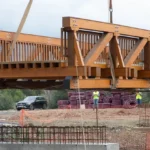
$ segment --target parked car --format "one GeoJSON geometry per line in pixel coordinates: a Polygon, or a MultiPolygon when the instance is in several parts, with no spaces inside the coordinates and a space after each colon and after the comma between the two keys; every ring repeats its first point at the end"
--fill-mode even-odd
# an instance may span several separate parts
{"type": "Polygon", "coordinates": [[[19,101],[16,105],[16,108],[18,111],[22,109],[27,109],[34,110],[35,108],[39,108],[46,109],[47,107],[47,101],[44,97],[40,96],[30,96],[26,97],[23,101],[19,101]]]}

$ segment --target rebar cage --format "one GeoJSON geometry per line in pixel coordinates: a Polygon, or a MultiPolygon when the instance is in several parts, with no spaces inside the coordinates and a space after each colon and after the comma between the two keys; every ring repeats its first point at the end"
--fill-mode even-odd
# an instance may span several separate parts
{"type": "Polygon", "coordinates": [[[89,126],[84,127],[80,126],[72,127],[65,126],[67,127],[55,127],[57,126],[51,127],[31,126],[24,127],[20,127],[16,126],[10,127],[3,126],[1,127],[0,128],[0,142],[3,143],[27,143],[55,144],[84,144],[82,143],[91,144],[99,144],[106,143],[106,127],[104,126],[98,126],[100,127],[92,126],[93,127],[89,126]]]}

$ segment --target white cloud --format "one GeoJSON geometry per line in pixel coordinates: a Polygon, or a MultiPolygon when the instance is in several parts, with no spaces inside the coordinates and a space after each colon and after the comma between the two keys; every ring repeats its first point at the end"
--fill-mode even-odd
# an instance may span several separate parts
{"type": "MultiPolygon", "coordinates": [[[[94,20],[103,21],[108,22],[108,0],[34,0],[32,7],[26,22],[24,26],[23,31],[25,33],[37,34],[42,35],[60,37],[60,29],[62,25],[62,16],[72,16],[94,20]]],[[[148,0],[139,1],[135,0],[113,0],[114,12],[114,23],[132,26],[141,28],[150,29],[150,23],[149,18],[150,14],[149,10],[150,6],[150,1],[148,0]]],[[[1,5],[0,12],[0,30],[16,31],[20,21],[28,2],[27,0],[0,0],[1,5]]]]}

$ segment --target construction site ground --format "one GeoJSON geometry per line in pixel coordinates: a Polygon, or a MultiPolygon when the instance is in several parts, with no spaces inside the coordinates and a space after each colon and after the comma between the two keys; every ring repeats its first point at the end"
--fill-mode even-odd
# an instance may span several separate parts
{"type": "MultiPolygon", "coordinates": [[[[115,142],[119,143],[121,147],[134,147],[141,146],[139,147],[144,146],[144,145],[146,141],[146,133],[150,132],[149,130],[143,132],[138,126],[139,120],[139,113],[144,113],[145,110],[143,108],[139,109],[140,108],[128,109],[122,109],[116,108],[114,109],[99,109],[98,112],[99,121],[99,125],[105,125],[108,127],[107,132],[107,136],[108,142],[115,142]]],[[[82,124],[82,120],[83,118],[84,125],[87,126],[91,126],[96,125],[96,111],[93,111],[93,109],[81,110],[77,109],[77,110],[62,109],[64,110],[59,109],[55,109],[53,110],[36,110],[32,111],[28,110],[25,110],[24,119],[24,124],[29,125],[33,125],[38,126],[36,125],[51,126],[81,126],[82,124]]],[[[1,122],[14,123],[19,123],[21,112],[22,111],[11,110],[9,111],[0,111],[0,118],[1,122]]],[[[147,114],[150,114],[150,110],[147,110],[147,114]]]]}
{"type": "MultiPolygon", "coordinates": [[[[99,125],[105,125],[108,127],[107,132],[107,136],[108,142],[115,142],[119,143],[122,148],[126,148],[135,147],[136,150],[138,145],[141,150],[141,146],[145,148],[146,140],[146,133],[150,133],[150,130],[145,131],[141,130],[138,126],[139,120],[139,113],[144,113],[145,110],[143,108],[139,109],[140,108],[128,109],[122,109],[116,108],[114,109],[99,109],[98,111],[99,121],[99,125]]],[[[59,109],[56,109],[52,110],[36,110],[32,111],[28,110],[25,110],[24,119],[24,124],[29,125],[33,125],[38,126],[36,125],[51,126],[81,126],[82,124],[82,120],[83,118],[84,125],[87,126],[91,126],[96,125],[96,111],[93,111],[93,109],[81,110],[76,110],[62,109],[64,110],[59,109]]],[[[14,123],[19,123],[21,112],[22,111],[11,110],[9,111],[0,111],[0,118],[1,122],[14,123]]],[[[150,110],[147,110],[147,114],[150,114],[150,110]]]]}

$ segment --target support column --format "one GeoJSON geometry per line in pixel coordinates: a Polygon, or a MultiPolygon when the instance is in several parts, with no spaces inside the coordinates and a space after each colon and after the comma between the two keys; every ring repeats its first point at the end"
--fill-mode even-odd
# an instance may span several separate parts
{"type": "Polygon", "coordinates": [[[150,42],[149,40],[144,48],[144,70],[150,70],[150,42]]]}

